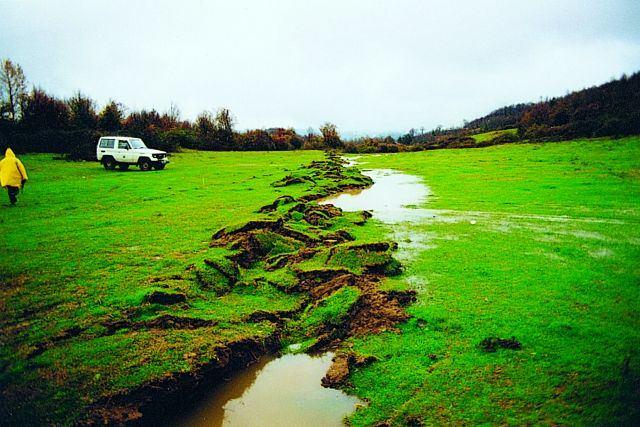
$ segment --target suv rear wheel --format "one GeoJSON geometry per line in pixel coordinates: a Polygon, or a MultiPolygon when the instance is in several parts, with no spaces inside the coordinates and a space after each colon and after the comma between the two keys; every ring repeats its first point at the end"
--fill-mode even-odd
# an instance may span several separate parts
{"type": "Polygon", "coordinates": [[[152,166],[151,162],[147,159],[141,159],[139,163],[139,167],[141,171],[147,171],[151,170],[152,166]]]}
{"type": "Polygon", "coordinates": [[[103,167],[107,170],[114,170],[116,166],[116,161],[112,158],[114,157],[104,157],[102,161],[103,165],[103,167]]]}

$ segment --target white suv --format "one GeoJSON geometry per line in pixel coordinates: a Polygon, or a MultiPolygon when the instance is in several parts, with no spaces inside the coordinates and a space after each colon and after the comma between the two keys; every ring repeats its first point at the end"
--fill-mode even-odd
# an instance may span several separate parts
{"type": "Polygon", "coordinates": [[[106,170],[114,170],[117,165],[122,170],[127,170],[130,165],[138,165],[142,171],[147,171],[154,167],[157,170],[162,170],[169,161],[166,152],[147,148],[143,141],[139,138],[120,136],[106,136],[99,139],[97,147],[97,158],[103,165],[106,170]]]}

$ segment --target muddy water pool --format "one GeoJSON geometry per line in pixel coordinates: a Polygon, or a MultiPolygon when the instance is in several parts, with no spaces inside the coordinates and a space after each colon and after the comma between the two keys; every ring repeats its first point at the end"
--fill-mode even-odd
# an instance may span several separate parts
{"type": "Polygon", "coordinates": [[[332,204],[346,211],[352,211],[367,210],[372,212],[375,218],[385,223],[392,224],[403,222],[411,222],[418,221],[427,217],[434,217],[433,213],[424,209],[420,209],[417,207],[426,201],[430,193],[429,189],[419,177],[402,173],[394,170],[384,169],[364,170],[363,173],[373,179],[374,183],[370,188],[349,191],[321,200],[320,204],[332,204]]]}
{"type": "MultiPolygon", "coordinates": [[[[419,252],[433,248],[431,236],[424,233],[416,233],[411,225],[427,220],[433,220],[439,217],[439,212],[419,207],[427,202],[431,194],[429,187],[424,184],[421,178],[394,170],[386,169],[374,169],[361,172],[373,179],[374,184],[368,188],[349,191],[335,196],[320,200],[320,204],[332,204],[348,212],[367,210],[371,212],[374,218],[390,226],[390,238],[398,243],[398,250],[395,256],[403,263],[413,260],[419,252]]],[[[349,165],[357,164],[357,159],[349,159],[349,165]]]]}
{"type": "Polygon", "coordinates": [[[322,387],[321,380],[331,364],[333,353],[329,352],[319,356],[312,356],[305,354],[287,354],[280,357],[264,357],[259,362],[236,374],[231,379],[212,390],[210,399],[203,401],[200,405],[182,425],[186,427],[225,426],[342,426],[344,417],[355,410],[360,400],[341,391],[322,387]]]}

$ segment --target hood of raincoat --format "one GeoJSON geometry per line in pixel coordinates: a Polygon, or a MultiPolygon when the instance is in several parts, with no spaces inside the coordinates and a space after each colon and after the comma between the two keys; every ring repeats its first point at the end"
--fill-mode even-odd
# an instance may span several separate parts
{"type": "Polygon", "coordinates": [[[21,187],[24,179],[25,182],[28,178],[26,171],[22,163],[15,155],[13,151],[9,148],[7,148],[4,159],[0,161],[0,186],[4,187],[8,186],[21,187]]]}

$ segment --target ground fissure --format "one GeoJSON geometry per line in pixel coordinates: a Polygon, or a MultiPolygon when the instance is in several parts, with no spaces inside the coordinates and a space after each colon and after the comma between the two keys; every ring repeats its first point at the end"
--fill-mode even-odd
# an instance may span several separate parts
{"type": "MultiPolygon", "coordinates": [[[[280,311],[258,310],[243,317],[242,321],[259,324],[266,322],[275,326],[274,332],[258,340],[247,340],[240,346],[221,345],[219,350],[227,356],[205,364],[196,364],[184,375],[172,376],[157,383],[145,384],[129,392],[105,397],[91,407],[87,422],[103,421],[128,422],[134,420],[149,421],[147,414],[169,403],[179,389],[196,387],[201,382],[254,362],[261,354],[277,350],[281,341],[304,341],[303,351],[320,351],[337,347],[347,337],[396,330],[396,325],[409,317],[405,310],[406,305],[416,299],[413,291],[384,291],[379,286],[385,277],[399,274],[403,270],[392,254],[398,246],[393,242],[360,242],[349,232],[350,227],[361,225],[372,215],[366,212],[346,213],[332,205],[315,203],[319,198],[350,188],[365,188],[373,182],[354,168],[346,168],[339,156],[328,154],[325,161],[317,161],[272,185],[284,188],[293,185],[309,185],[308,192],[296,198],[285,194],[257,210],[263,218],[225,227],[212,234],[209,252],[201,263],[189,266],[183,280],[191,280],[213,297],[222,297],[241,287],[272,286],[300,299],[296,309],[280,311]],[[231,365],[230,360],[242,360],[231,365]]],[[[135,320],[139,313],[133,310],[132,318],[112,322],[106,326],[109,334],[125,328],[131,329],[178,328],[189,329],[215,326],[216,321],[180,316],[179,307],[188,307],[192,302],[177,290],[154,291],[145,297],[144,304],[177,308],[174,314],[163,314],[144,320],[135,320]]],[[[340,381],[323,381],[325,386],[340,386],[340,381]]],[[[336,358],[335,366],[342,364],[341,356],[336,358]]],[[[349,359],[358,361],[358,355],[349,359]]]]}

